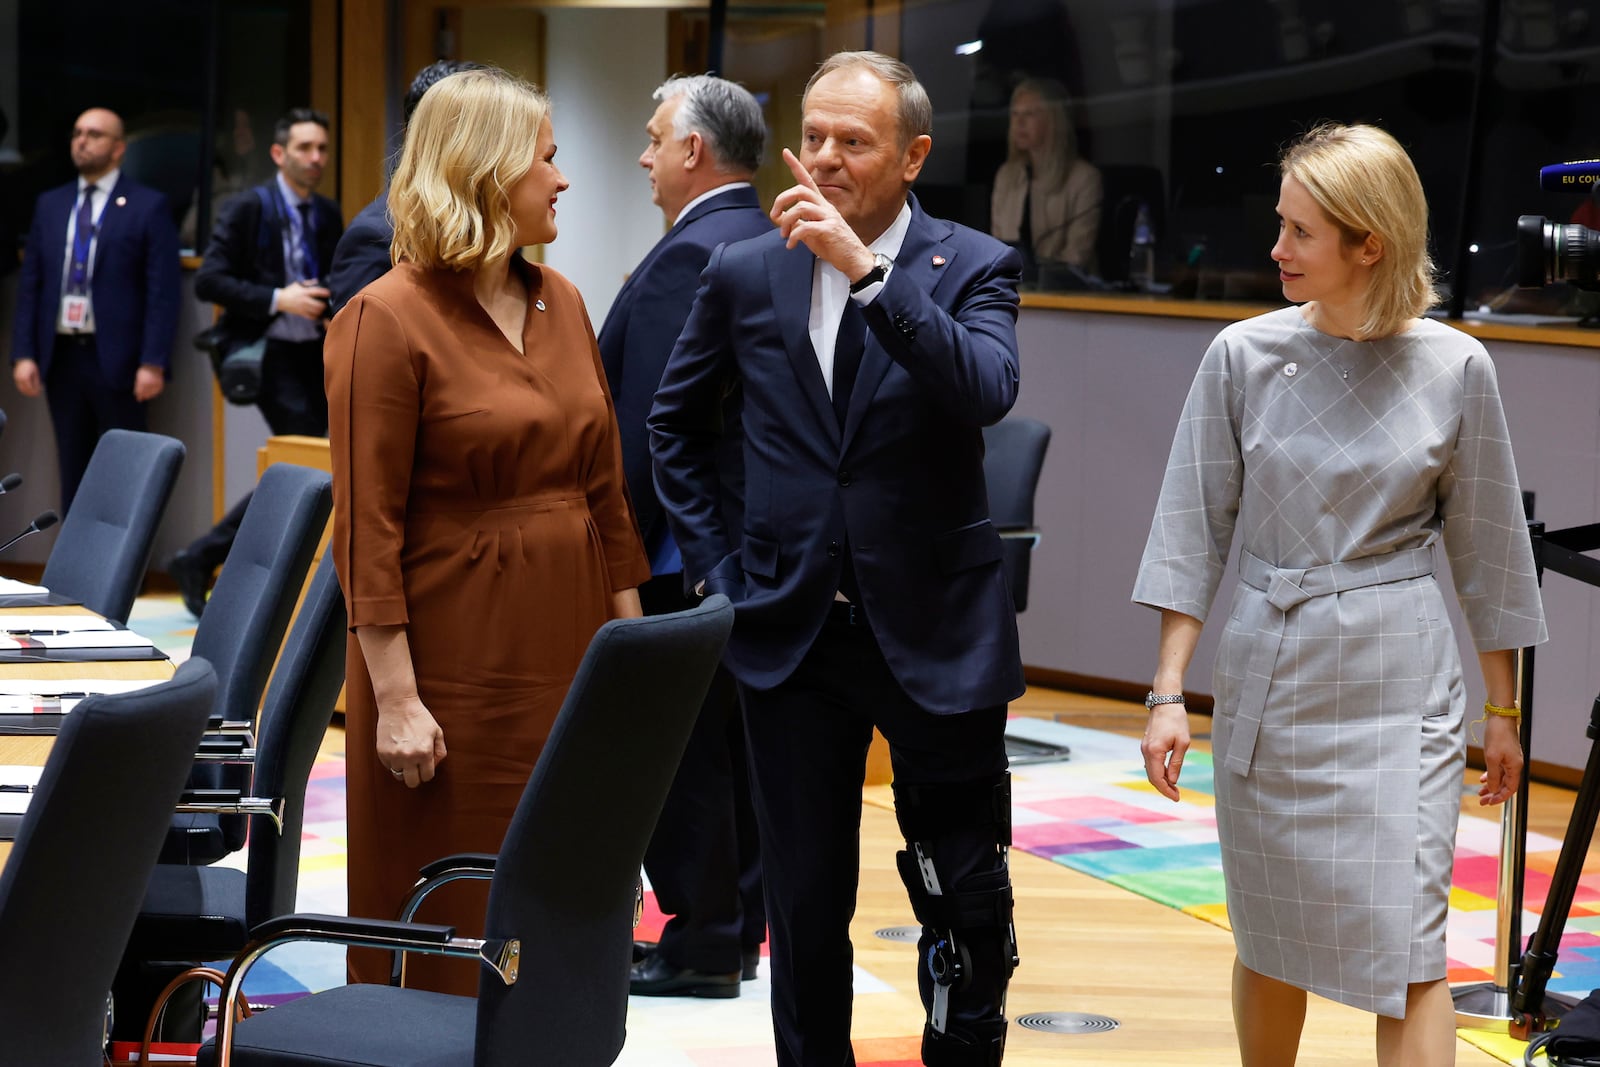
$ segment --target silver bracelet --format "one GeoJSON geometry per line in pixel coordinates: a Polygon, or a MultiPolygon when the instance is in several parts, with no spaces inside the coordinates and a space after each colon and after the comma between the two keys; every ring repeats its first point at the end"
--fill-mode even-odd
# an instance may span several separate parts
{"type": "Polygon", "coordinates": [[[1186,701],[1183,693],[1168,694],[1156,694],[1153,690],[1148,692],[1144,702],[1148,711],[1159,705],[1176,704],[1182,704],[1186,701]]]}

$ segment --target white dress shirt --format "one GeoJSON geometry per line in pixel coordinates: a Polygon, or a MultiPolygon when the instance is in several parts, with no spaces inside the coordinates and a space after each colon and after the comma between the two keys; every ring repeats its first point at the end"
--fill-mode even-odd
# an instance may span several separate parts
{"type": "MultiPolygon", "coordinates": [[[[853,299],[861,308],[870,305],[882,288],[882,283],[876,283],[855,294],[849,292],[851,279],[819,257],[814,266],[808,333],[827,387],[832,396],[835,346],[846,299],[853,299]]],[[[871,253],[884,255],[893,260],[898,256],[909,226],[911,211],[908,201],[888,228],[868,246],[871,253]]]]}

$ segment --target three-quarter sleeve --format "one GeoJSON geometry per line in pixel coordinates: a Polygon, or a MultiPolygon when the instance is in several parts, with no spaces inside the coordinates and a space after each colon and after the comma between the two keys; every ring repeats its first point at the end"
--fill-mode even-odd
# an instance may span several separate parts
{"type": "Polygon", "coordinates": [[[591,515],[599,532],[612,592],[638,587],[651,578],[650,562],[645,554],[634,509],[628,491],[615,408],[590,319],[580,296],[576,298],[583,315],[586,337],[599,386],[605,398],[606,420],[604,434],[585,489],[591,515]]]}
{"type": "Polygon", "coordinates": [[[1241,402],[1229,364],[1227,342],[1219,335],[1203,357],[1180,418],[1132,598],[1135,603],[1176,611],[1204,620],[1223,576],[1237,519],[1243,483],[1238,414],[1241,402]]]}
{"type": "Polygon", "coordinates": [[[408,620],[401,565],[420,406],[420,384],[407,335],[392,309],[379,298],[359,294],[333,319],[324,344],[325,380],[328,397],[335,517],[331,548],[348,607],[350,627],[404,625],[408,620]]]}
{"type": "Polygon", "coordinates": [[[1444,540],[1460,605],[1478,652],[1528,647],[1547,640],[1545,620],[1510,440],[1493,364],[1481,346],[1465,360],[1462,376],[1462,413],[1453,453],[1439,481],[1438,496],[1444,540]]]}

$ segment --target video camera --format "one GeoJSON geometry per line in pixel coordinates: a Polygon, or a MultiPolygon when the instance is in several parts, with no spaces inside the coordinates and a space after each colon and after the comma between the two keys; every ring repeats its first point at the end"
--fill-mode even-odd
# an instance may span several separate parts
{"type": "MultiPolygon", "coordinates": [[[[1517,229],[1518,286],[1524,288],[1537,288],[1564,281],[1585,291],[1600,291],[1600,232],[1579,224],[1553,222],[1542,216],[1525,215],[1518,218],[1517,229]]],[[[1585,160],[1550,165],[1540,169],[1540,186],[1544,191],[1592,194],[1600,182],[1600,160],[1585,160]]]]}

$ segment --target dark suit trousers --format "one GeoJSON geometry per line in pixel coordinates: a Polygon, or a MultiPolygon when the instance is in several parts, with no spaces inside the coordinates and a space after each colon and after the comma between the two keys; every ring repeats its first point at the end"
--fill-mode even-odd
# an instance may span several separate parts
{"type": "MultiPolygon", "coordinates": [[[[643,860],[660,909],[670,916],[659,940],[659,951],[671,966],[720,975],[741,970],[743,952],[757,950],[767,936],[757,832],[751,796],[743,726],[734,682],[726,670],[718,668],[643,860]]],[[[684,610],[699,602],[683,594],[681,573],[659,575],[639,588],[645,614],[655,615],[684,610]]]]}
{"type": "Polygon", "coordinates": [[[147,430],[145,404],[134,399],[132,387],[116,387],[106,380],[98,359],[94,334],[57,335],[45,386],[57,446],[61,483],[60,511],[66,515],[100,437],[109,429],[147,430]]]}
{"type": "MultiPolygon", "coordinates": [[[[257,404],[274,435],[328,436],[328,410],[323,376],[322,341],[292,342],[269,339],[262,361],[262,375],[257,404]]],[[[247,493],[216,525],[189,545],[187,549],[206,569],[215,569],[225,562],[252,495],[247,493]]]]}
{"type": "MultiPolygon", "coordinates": [[[[1004,706],[937,716],[916,705],[896,683],[868,626],[846,621],[836,609],[795,672],[778,686],[765,692],[741,685],[767,893],[774,1025],[779,1067],[841,1067],[855,1062],[850,1043],[853,950],[849,937],[859,873],[861,803],[866,757],[874,725],[886,736],[897,783],[938,784],[993,777],[1006,769],[1004,706]]],[[[997,867],[994,838],[958,831],[923,843],[945,886],[997,867]]],[[[994,959],[975,959],[970,996],[952,1004],[951,1020],[998,1018],[1006,980],[994,959]]],[[[915,962],[925,1006],[932,992],[919,954],[915,962]]]]}

